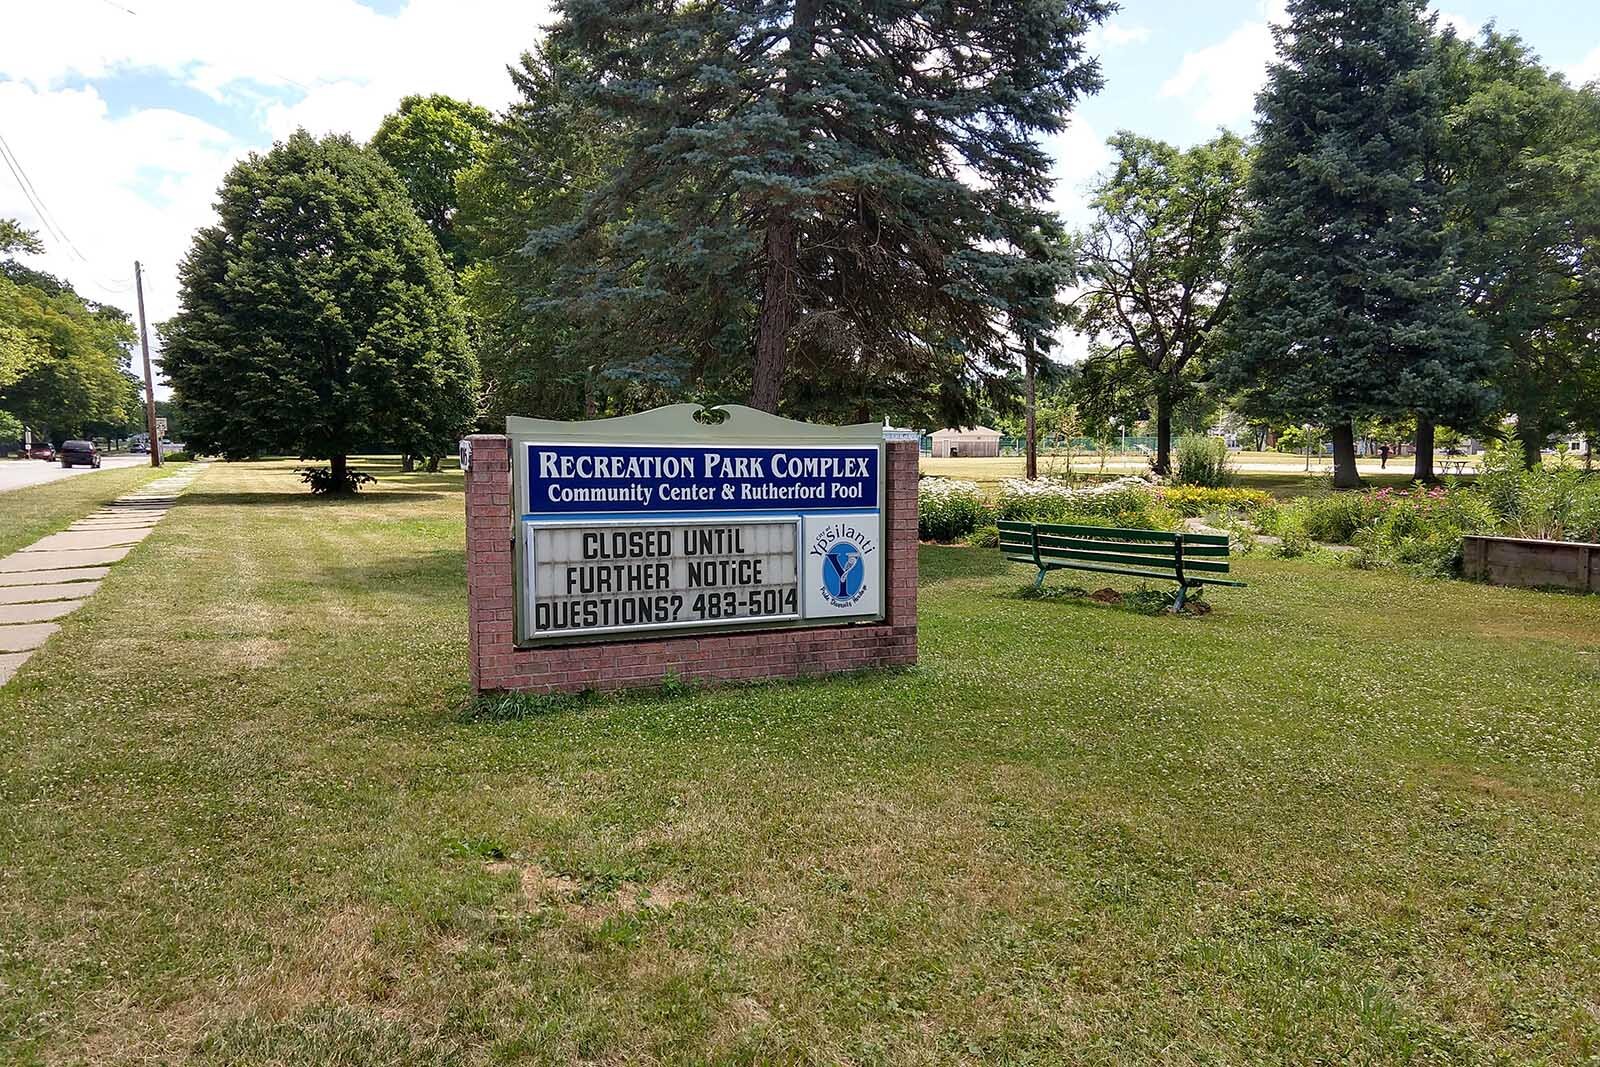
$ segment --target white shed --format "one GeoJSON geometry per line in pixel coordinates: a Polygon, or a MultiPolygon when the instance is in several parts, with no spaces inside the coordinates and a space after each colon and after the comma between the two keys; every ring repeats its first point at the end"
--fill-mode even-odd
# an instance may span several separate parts
{"type": "Polygon", "coordinates": [[[1001,432],[982,426],[940,429],[932,434],[932,457],[995,457],[999,455],[1001,432]]]}

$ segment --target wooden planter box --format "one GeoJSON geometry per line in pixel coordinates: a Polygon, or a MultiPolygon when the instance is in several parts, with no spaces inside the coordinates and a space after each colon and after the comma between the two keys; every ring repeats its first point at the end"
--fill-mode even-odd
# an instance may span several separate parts
{"type": "Polygon", "coordinates": [[[1600,544],[1472,535],[1463,539],[1463,577],[1498,585],[1524,587],[1553,587],[1600,594],[1600,544]]]}

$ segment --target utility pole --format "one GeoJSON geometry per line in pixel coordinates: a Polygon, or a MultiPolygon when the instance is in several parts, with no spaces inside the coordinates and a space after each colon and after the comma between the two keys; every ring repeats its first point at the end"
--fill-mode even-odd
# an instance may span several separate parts
{"type": "Polygon", "coordinates": [[[150,446],[151,467],[158,467],[162,466],[161,447],[157,426],[145,309],[142,288],[142,274],[140,262],[135,261],[136,291],[140,329],[140,333],[146,394],[146,417],[150,446]]]}

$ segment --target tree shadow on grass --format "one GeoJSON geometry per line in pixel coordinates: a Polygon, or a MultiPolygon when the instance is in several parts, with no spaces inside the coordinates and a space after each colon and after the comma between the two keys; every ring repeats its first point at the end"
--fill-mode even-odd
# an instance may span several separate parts
{"type": "Polygon", "coordinates": [[[279,492],[221,492],[190,490],[179,495],[173,506],[248,506],[267,505],[316,507],[367,503],[376,506],[398,501],[431,501],[450,494],[441,492],[399,490],[371,492],[334,496],[315,495],[303,490],[279,492]]]}
{"type": "Polygon", "coordinates": [[[1011,565],[997,549],[990,549],[922,544],[918,551],[920,584],[929,584],[944,580],[992,577],[1004,574],[1011,565]]]}
{"type": "Polygon", "coordinates": [[[345,588],[382,588],[385,592],[398,591],[423,594],[432,597],[442,595],[460,595],[463,614],[466,607],[466,558],[461,548],[433,548],[351,565],[327,567],[307,576],[310,583],[345,588]]]}
{"type": "Polygon", "coordinates": [[[387,487],[393,485],[411,488],[423,488],[434,489],[441,492],[462,492],[465,483],[460,476],[452,477],[441,474],[390,474],[384,476],[371,491],[378,493],[386,493],[390,491],[387,487]]]}

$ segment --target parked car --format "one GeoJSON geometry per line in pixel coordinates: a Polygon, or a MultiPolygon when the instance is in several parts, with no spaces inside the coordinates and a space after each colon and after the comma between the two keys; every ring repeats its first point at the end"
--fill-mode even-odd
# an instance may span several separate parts
{"type": "Polygon", "coordinates": [[[101,465],[101,455],[93,441],[70,440],[63,443],[60,453],[60,459],[63,469],[79,465],[83,465],[98,469],[101,465]]]}
{"type": "Polygon", "coordinates": [[[54,450],[49,444],[35,445],[27,454],[28,458],[43,460],[48,461],[52,461],[56,458],[56,454],[54,450]]]}

